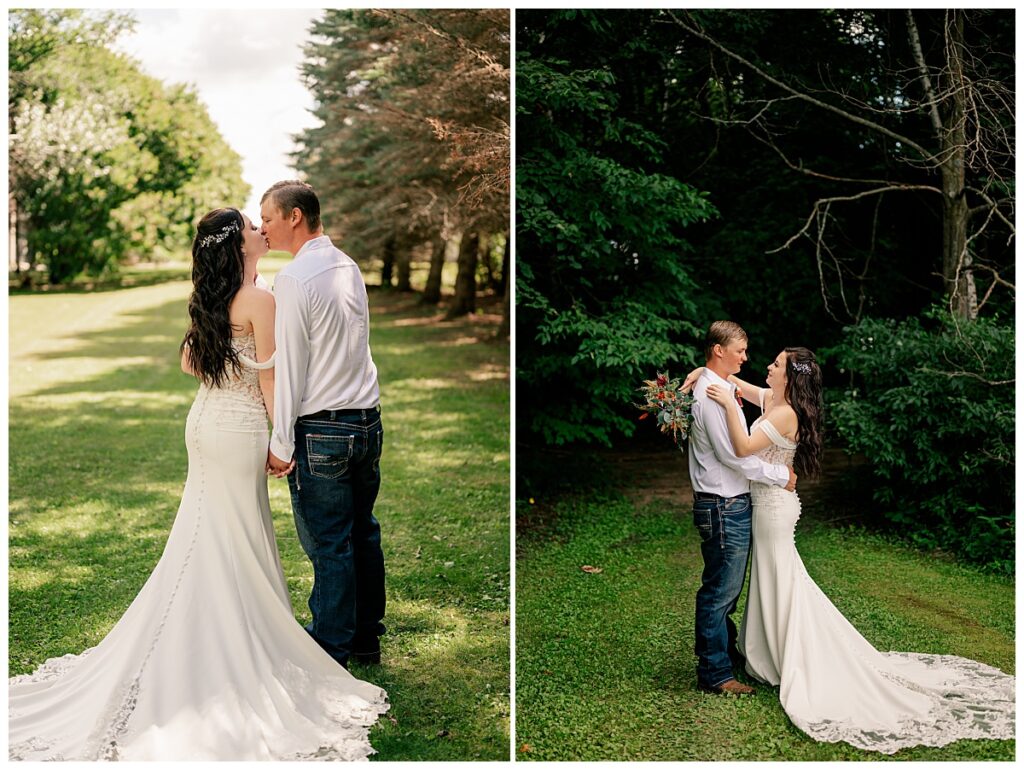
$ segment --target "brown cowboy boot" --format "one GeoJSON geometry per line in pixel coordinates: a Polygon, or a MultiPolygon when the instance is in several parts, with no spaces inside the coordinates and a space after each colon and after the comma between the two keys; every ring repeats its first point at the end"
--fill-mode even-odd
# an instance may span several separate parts
{"type": "Polygon", "coordinates": [[[730,679],[714,687],[706,687],[702,685],[700,689],[714,694],[744,696],[750,696],[756,693],[755,689],[742,683],[735,679],[730,679]]]}

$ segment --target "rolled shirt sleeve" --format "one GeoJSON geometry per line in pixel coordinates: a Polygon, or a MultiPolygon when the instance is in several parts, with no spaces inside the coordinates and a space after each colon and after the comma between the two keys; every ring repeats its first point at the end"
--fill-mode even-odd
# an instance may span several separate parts
{"type": "Polygon", "coordinates": [[[286,461],[290,460],[294,452],[294,427],[303,398],[310,352],[309,335],[309,301],[301,285],[292,277],[280,274],[275,281],[274,290],[276,305],[275,328],[276,358],[275,381],[275,404],[270,449],[276,457],[286,461]]]}
{"type": "MultiPolygon", "coordinates": [[[[701,403],[695,402],[693,408],[698,409],[710,443],[719,462],[741,474],[750,481],[773,484],[784,488],[789,482],[789,471],[786,465],[776,464],[768,464],[756,456],[738,457],[730,437],[725,412],[721,405],[707,398],[701,403]]],[[[729,408],[741,409],[737,404],[729,408]]]]}

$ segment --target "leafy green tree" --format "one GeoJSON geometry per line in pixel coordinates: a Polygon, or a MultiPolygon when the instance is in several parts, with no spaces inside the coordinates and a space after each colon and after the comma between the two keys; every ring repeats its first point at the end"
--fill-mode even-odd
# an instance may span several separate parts
{"type": "Polygon", "coordinates": [[[89,12],[79,9],[16,9],[8,13],[9,85],[9,110],[12,115],[15,107],[27,98],[35,98],[47,104],[58,99],[59,92],[54,83],[47,78],[39,65],[60,52],[72,48],[103,47],[113,42],[124,32],[134,28],[134,18],[129,14],[115,11],[89,12]]]}
{"type": "Polygon", "coordinates": [[[668,364],[690,368],[696,362],[695,345],[709,316],[718,306],[715,296],[697,286],[687,262],[693,251],[683,232],[716,214],[705,194],[680,180],[658,172],[667,142],[635,116],[647,107],[633,100],[634,81],[619,77],[614,70],[630,55],[668,58],[642,32],[644,13],[627,32],[600,12],[519,12],[517,63],[517,124],[519,155],[517,162],[517,396],[521,435],[554,444],[576,441],[608,442],[616,434],[631,434],[634,423],[628,405],[640,380],[668,364]],[[629,53],[616,46],[618,36],[639,33],[629,53]],[[585,61],[603,51],[612,52],[606,61],[585,61]]]}
{"type": "Polygon", "coordinates": [[[129,255],[153,258],[187,247],[195,219],[208,208],[242,201],[247,194],[239,156],[227,146],[196,96],[183,87],[168,87],[142,73],[133,62],[101,45],[111,39],[92,16],[76,13],[17,11],[12,12],[12,81],[17,76],[19,92],[11,111],[11,181],[18,212],[18,225],[25,233],[29,255],[47,265],[51,282],[64,283],[84,270],[96,275],[129,255]]]}
{"type": "Polygon", "coordinates": [[[670,364],[675,372],[697,362],[699,333],[716,317],[739,321],[750,334],[751,365],[743,375],[754,382],[782,347],[799,344],[831,353],[825,370],[834,440],[868,457],[878,480],[877,509],[864,513],[929,547],[938,545],[1006,570],[1012,567],[1013,431],[1011,356],[1014,303],[1013,23],[1007,11],[821,9],[817,10],[524,11],[517,14],[517,213],[517,415],[521,440],[547,443],[602,442],[630,431],[637,376],[670,364]],[[645,238],[662,247],[664,234],[681,241],[679,248],[636,248],[645,238]],[[608,245],[627,244],[633,268],[608,245]],[[874,338],[876,346],[861,350],[861,338],[874,338]]]}

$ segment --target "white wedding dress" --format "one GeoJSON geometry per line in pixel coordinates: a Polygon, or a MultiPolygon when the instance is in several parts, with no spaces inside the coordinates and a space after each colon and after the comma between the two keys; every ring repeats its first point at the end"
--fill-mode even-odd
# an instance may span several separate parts
{"type": "Polygon", "coordinates": [[[250,335],[233,340],[244,370],[219,389],[201,385],[187,419],[188,474],[181,503],[161,559],[128,610],[101,643],[81,654],[50,659],[35,671],[9,680],[9,753],[12,760],[357,760],[374,753],[367,736],[370,728],[388,707],[384,690],[355,678],[319,647],[294,618],[273,532],[265,471],[268,443],[267,419],[256,370],[273,365],[255,363],[255,339],[250,335]]]}
{"type": "MultiPolygon", "coordinates": [[[[889,754],[910,746],[943,746],[961,739],[1014,739],[1015,679],[990,666],[957,656],[904,652],[879,652],[848,622],[808,575],[794,543],[794,530],[801,511],[798,496],[778,486],[751,483],[753,514],[750,585],[738,645],[746,660],[746,671],[758,680],[778,687],[782,706],[794,724],[818,742],[846,742],[859,748],[889,754]]],[[[751,429],[765,431],[773,443],[757,455],[766,462],[792,465],[796,447],[761,416],[751,429]]]]}

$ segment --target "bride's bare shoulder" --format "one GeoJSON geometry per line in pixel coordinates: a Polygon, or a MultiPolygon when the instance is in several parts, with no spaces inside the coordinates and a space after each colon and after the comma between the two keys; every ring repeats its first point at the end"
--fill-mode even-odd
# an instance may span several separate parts
{"type": "Polygon", "coordinates": [[[788,438],[792,438],[796,435],[798,424],[798,419],[796,413],[790,404],[783,402],[772,406],[770,412],[766,411],[765,419],[769,421],[778,429],[780,433],[788,438]]]}
{"type": "Polygon", "coordinates": [[[240,287],[232,301],[229,311],[229,319],[233,326],[242,330],[243,334],[251,333],[254,328],[254,323],[264,325],[268,323],[272,325],[275,312],[275,300],[272,292],[254,285],[245,285],[240,287]]]}
{"type": "Polygon", "coordinates": [[[274,305],[274,297],[273,292],[258,285],[250,284],[241,286],[235,296],[236,301],[244,305],[253,306],[257,306],[274,305]]]}

